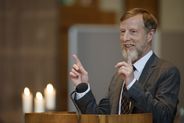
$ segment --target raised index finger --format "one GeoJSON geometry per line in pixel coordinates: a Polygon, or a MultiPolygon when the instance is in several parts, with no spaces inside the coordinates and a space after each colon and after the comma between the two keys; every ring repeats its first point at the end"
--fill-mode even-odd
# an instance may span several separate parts
{"type": "Polygon", "coordinates": [[[73,57],[75,61],[75,62],[78,66],[82,66],[82,65],[78,57],[74,54],[73,53],[73,57]]]}

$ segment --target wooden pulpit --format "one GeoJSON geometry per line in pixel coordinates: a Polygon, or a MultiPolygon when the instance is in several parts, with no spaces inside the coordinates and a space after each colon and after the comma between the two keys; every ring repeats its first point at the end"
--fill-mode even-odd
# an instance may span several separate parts
{"type": "Polygon", "coordinates": [[[47,112],[43,113],[26,113],[25,116],[25,123],[152,123],[152,115],[151,113],[137,114],[118,115],[100,115],[86,114],[78,115],[74,113],[60,112],[47,112]]]}

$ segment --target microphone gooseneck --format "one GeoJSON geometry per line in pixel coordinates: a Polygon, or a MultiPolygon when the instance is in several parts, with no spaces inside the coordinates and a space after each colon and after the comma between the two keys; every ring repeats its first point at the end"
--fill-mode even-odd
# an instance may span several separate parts
{"type": "Polygon", "coordinates": [[[70,97],[77,111],[77,113],[78,123],[80,123],[81,117],[80,118],[81,112],[79,108],[74,99],[75,97],[75,93],[81,93],[86,91],[88,87],[87,83],[80,83],[76,88],[70,95],[70,97]]]}

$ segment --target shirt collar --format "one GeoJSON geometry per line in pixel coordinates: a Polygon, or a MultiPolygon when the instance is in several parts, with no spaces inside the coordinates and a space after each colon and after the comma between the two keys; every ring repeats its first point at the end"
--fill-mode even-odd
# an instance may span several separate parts
{"type": "Polygon", "coordinates": [[[138,72],[142,72],[143,69],[145,65],[153,53],[153,52],[151,49],[147,54],[140,59],[134,63],[134,65],[136,69],[138,72]]]}

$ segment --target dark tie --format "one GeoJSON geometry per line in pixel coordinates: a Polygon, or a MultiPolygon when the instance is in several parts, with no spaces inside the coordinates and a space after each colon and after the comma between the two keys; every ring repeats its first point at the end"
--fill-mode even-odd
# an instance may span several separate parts
{"type": "MultiPolygon", "coordinates": [[[[128,91],[125,84],[124,83],[123,89],[121,103],[121,113],[123,114],[127,114],[132,113],[132,107],[133,109],[132,102],[129,97],[128,95],[128,91]]],[[[136,69],[133,65],[133,69],[135,72],[136,69]]]]}
{"type": "Polygon", "coordinates": [[[124,85],[123,90],[121,102],[121,113],[123,114],[127,114],[131,113],[131,107],[132,105],[128,95],[126,85],[124,85]]]}
{"type": "Polygon", "coordinates": [[[133,71],[136,71],[136,68],[133,64],[133,71]]]}

